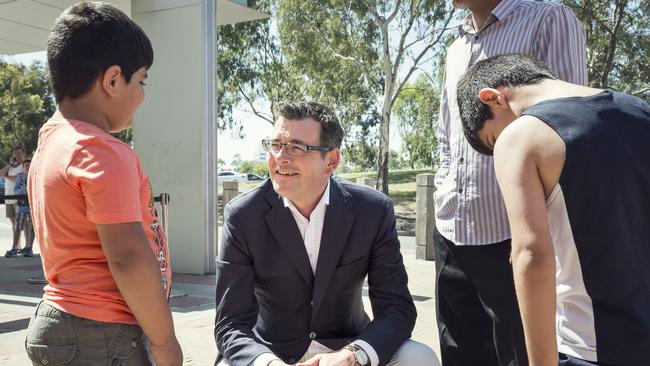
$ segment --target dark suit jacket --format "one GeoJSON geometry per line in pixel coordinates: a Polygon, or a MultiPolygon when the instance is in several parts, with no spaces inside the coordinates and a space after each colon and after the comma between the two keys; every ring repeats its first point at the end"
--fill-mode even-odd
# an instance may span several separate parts
{"type": "Polygon", "coordinates": [[[409,338],[415,323],[416,311],[407,286],[407,276],[400,251],[392,202],[388,197],[372,189],[331,178],[330,203],[326,212],[316,273],[312,272],[305,246],[294,218],[268,180],[258,187],[235,198],[225,207],[224,222],[217,260],[217,271],[215,336],[219,353],[217,362],[224,356],[232,366],[249,365],[262,353],[271,351],[287,363],[294,363],[300,359],[313,339],[336,351],[356,338],[370,344],[378,354],[380,365],[386,364],[402,343],[409,338]],[[371,322],[363,308],[362,295],[366,274],[374,318],[371,322]]]}

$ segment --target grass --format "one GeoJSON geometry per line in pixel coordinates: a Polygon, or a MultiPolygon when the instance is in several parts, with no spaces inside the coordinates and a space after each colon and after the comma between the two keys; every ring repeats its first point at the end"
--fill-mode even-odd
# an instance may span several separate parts
{"type": "MultiPolygon", "coordinates": [[[[398,230],[411,231],[415,229],[415,221],[406,218],[415,219],[416,201],[416,178],[417,174],[429,173],[434,174],[435,170],[425,169],[419,170],[395,170],[389,171],[389,195],[393,201],[394,205],[395,213],[398,216],[397,223],[398,230]]],[[[358,173],[348,173],[340,174],[341,177],[351,181],[356,181],[357,178],[369,178],[376,179],[376,172],[362,172],[358,173]]]]}

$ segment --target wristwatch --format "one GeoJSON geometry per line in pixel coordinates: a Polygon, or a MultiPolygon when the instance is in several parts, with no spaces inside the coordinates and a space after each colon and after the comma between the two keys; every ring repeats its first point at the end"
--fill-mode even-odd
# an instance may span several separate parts
{"type": "Polygon", "coordinates": [[[355,358],[356,362],[357,363],[362,366],[370,366],[370,360],[367,354],[362,348],[358,346],[353,344],[350,344],[342,348],[349,350],[352,352],[355,358]]]}

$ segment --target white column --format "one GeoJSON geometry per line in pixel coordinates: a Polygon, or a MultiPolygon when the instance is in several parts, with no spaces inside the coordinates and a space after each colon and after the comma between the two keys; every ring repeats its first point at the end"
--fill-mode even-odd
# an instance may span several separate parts
{"type": "Polygon", "coordinates": [[[134,127],[134,147],[151,182],[154,193],[167,192],[171,197],[169,209],[169,241],[171,252],[171,265],[174,272],[201,274],[214,272],[214,259],[217,236],[216,189],[215,67],[216,21],[215,0],[178,1],[173,3],[166,1],[134,0],[132,4],[132,17],[141,26],[151,39],[155,55],[154,63],[149,73],[146,99],[136,115],[134,127]]]}

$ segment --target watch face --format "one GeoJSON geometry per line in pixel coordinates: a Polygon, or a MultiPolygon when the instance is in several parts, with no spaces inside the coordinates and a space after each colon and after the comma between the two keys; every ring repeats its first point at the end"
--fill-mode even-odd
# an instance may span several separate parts
{"type": "Polygon", "coordinates": [[[367,365],[369,365],[369,359],[367,355],[364,351],[360,350],[357,350],[355,353],[355,357],[358,363],[364,366],[367,365]]]}

